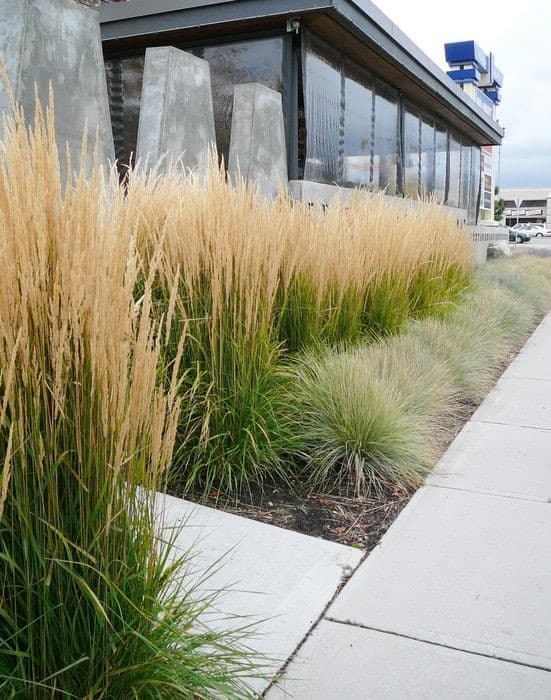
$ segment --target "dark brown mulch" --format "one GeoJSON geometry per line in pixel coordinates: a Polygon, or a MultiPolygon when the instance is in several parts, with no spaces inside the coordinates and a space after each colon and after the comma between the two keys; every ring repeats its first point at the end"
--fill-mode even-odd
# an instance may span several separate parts
{"type": "Polygon", "coordinates": [[[412,494],[398,490],[367,498],[355,498],[343,493],[326,494],[304,489],[295,488],[293,493],[282,486],[266,487],[262,495],[257,495],[242,501],[234,499],[224,504],[213,500],[216,494],[212,494],[212,502],[207,501],[205,505],[213,505],[226,511],[286,529],[352,546],[369,551],[374,547],[409,500],[412,494]]]}

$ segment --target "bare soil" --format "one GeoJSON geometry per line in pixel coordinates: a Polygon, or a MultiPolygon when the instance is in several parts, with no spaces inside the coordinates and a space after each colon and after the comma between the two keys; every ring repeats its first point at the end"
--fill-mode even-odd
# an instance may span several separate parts
{"type": "Polygon", "coordinates": [[[232,501],[222,506],[223,510],[276,526],[369,551],[375,546],[400,512],[405,506],[413,494],[399,490],[368,498],[357,498],[341,493],[321,493],[311,490],[295,488],[294,493],[281,486],[265,488],[263,495],[252,500],[240,501],[232,501]]]}

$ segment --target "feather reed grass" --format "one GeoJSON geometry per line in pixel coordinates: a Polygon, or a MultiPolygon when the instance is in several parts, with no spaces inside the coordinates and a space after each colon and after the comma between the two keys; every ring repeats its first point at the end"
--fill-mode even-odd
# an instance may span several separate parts
{"type": "Polygon", "coordinates": [[[181,400],[179,361],[188,339],[181,333],[169,367],[162,364],[172,312],[154,321],[153,283],[158,252],[153,249],[149,267],[144,269],[136,243],[137,230],[115,177],[96,171],[88,181],[81,175],[62,188],[52,116],[42,117],[39,109],[35,130],[26,130],[22,114],[7,122],[0,175],[0,264],[2,271],[0,302],[0,449],[2,456],[0,492],[0,696],[6,698],[193,698],[247,696],[243,677],[255,671],[249,657],[237,643],[243,632],[210,632],[200,622],[210,600],[197,596],[184,576],[186,559],[174,558],[171,543],[160,540],[155,490],[164,484],[176,437],[181,400]]]}

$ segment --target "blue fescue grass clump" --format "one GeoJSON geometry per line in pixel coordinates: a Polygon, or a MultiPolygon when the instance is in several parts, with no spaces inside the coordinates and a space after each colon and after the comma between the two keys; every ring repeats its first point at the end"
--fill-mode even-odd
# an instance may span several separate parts
{"type": "Polygon", "coordinates": [[[453,311],[443,318],[434,317],[409,322],[401,334],[350,350],[307,353],[298,359],[293,368],[293,394],[290,400],[295,418],[297,449],[296,458],[303,463],[302,479],[329,490],[342,483],[359,495],[391,488],[416,488],[435,464],[442,447],[454,432],[465,413],[484,398],[510,355],[523,344],[540,315],[551,308],[551,260],[524,258],[489,265],[477,273],[472,287],[460,297],[453,311]]]}

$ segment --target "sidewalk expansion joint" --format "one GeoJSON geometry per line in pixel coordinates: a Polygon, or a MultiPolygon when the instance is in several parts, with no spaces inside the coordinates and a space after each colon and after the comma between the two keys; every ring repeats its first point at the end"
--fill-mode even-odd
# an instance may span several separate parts
{"type": "Polygon", "coordinates": [[[520,376],[513,374],[509,374],[505,373],[502,377],[502,379],[518,381],[523,381],[546,382],[551,382],[551,378],[545,377],[536,377],[520,376]]]}
{"type": "Polygon", "coordinates": [[[427,487],[440,488],[450,490],[476,494],[493,497],[503,498],[538,503],[551,503],[551,493],[549,497],[540,497],[534,496],[532,497],[527,495],[495,491],[488,489],[481,489],[461,487],[431,482],[423,484],[427,487]]]}
{"type": "Polygon", "coordinates": [[[355,567],[349,567],[343,568],[343,573],[341,579],[336,588],[334,594],[308,629],[300,641],[292,652],[283,663],[273,677],[269,684],[262,693],[260,697],[264,698],[268,693],[281,679],[284,675],[288,667],[291,663],[322,620],[326,619],[326,613],[342,591],[344,587],[365,561],[371,552],[367,550],[360,559],[355,567]]]}
{"type": "Polygon", "coordinates": [[[407,639],[421,643],[452,650],[472,655],[495,660],[514,665],[531,668],[549,673],[551,673],[551,658],[549,666],[544,666],[535,663],[533,664],[516,660],[495,654],[485,653],[467,649],[460,647],[406,634],[367,625],[349,620],[340,620],[329,616],[325,616],[326,621],[341,625],[355,627],[388,635],[407,639]]]}
{"type": "Polygon", "coordinates": [[[523,428],[542,431],[551,432],[551,427],[528,425],[499,421],[495,421],[484,419],[479,419],[474,417],[468,422],[473,423],[479,423],[493,425],[498,425],[516,428],[523,428]]]}

